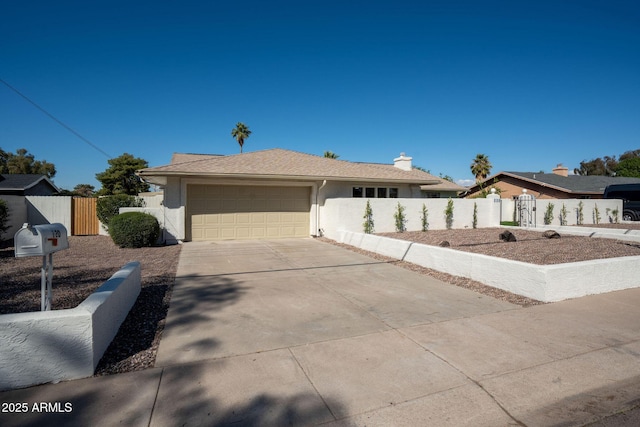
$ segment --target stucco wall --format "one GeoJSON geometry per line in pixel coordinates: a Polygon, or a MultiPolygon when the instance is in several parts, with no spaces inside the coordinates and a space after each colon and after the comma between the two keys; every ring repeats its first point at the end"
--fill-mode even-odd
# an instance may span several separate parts
{"type": "MultiPolygon", "coordinates": [[[[336,239],[340,230],[359,232],[363,231],[364,214],[367,200],[369,200],[372,208],[375,232],[395,232],[395,221],[394,216],[398,203],[405,207],[408,231],[421,230],[421,215],[423,203],[428,211],[429,229],[446,229],[445,210],[449,199],[375,199],[341,198],[325,200],[320,213],[320,226],[327,237],[336,239]]],[[[472,228],[474,204],[477,204],[477,228],[494,227],[500,226],[500,204],[499,199],[450,199],[454,202],[453,228],[472,228]]]]}
{"type": "MultiPolygon", "coordinates": [[[[551,302],[588,295],[639,287],[636,270],[640,257],[626,257],[551,265],[537,265],[439,247],[407,242],[371,235],[346,231],[339,233],[338,241],[367,250],[379,253],[439,271],[472,279],[493,287],[546,302],[551,302]]],[[[640,240],[640,234],[635,239],[640,240]]]]}
{"type": "Polygon", "coordinates": [[[70,233],[72,229],[72,196],[26,196],[28,220],[29,224],[34,225],[41,224],[60,223],[64,225],[70,233]]]}
{"type": "MultiPolygon", "coordinates": [[[[577,225],[578,211],[580,203],[582,202],[583,224],[595,224],[595,208],[597,207],[601,218],[599,223],[608,223],[613,220],[612,210],[618,209],[619,213],[618,217],[620,222],[622,219],[622,200],[606,199],[536,199],[536,226],[544,225],[544,218],[547,207],[550,203],[554,205],[553,210],[553,220],[550,224],[560,226],[560,220],[559,218],[563,203],[567,211],[567,225],[577,225]],[[607,215],[607,209],[609,209],[609,215],[607,215]]],[[[516,203],[515,200],[502,198],[502,221],[513,221],[516,203]]]]}
{"type": "MultiPolygon", "coordinates": [[[[113,339],[134,303],[140,291],[141,277],[140,263],[133,262],[126,265],[114,275],[77,307],[72,309],[11,314],[0,316],[0,379],[0,390],[20,388],[43,383],[82,378],[92,376],[100,359],[113,339]]],[[[55,299],[55,288],[52,293],[55,299]]]]}

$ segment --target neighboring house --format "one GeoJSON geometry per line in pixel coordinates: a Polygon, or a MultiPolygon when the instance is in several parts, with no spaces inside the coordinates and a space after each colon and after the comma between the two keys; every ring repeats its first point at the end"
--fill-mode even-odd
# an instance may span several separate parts
{"type": "Polygon", "coordinates": [[[1,238],[12,238],[13,234],[27,221],[27,204],[24,196],[46,196],[58,194],[59,190],[45,175],[25,174],[0,174],[0,198],[7,202],[9,209],[9,229],[1,238]]]}
{"type": "Polygon", "coordinates": [[[206,240],[293,237],[306,237],[319,234],[322,227],[322,207],[328,198],[420,198],[425,188],[442,185],[445,180],[412,168],[412,159],[403,153],[390,164],[356,163],[281,149],[272,149],[228,156],[173,154],[172,164],[144,169],[136,173],[146,182],[164,187],[165,222],[174,240],[206,240]]]}
{"type": "Polygon", "coordinates": [[[606,187],[613,184],[640,183],[640,178],[629,178],[621,177],[569,175],[566,167],[559,165],[550,173],[520,172],[501,172],[494,175],[469,188],[464,197],[470,198],[478,196],[494,187],[501,190],[500,194],[501,198],[513,198],[522,194],[522,190],[526,189],[528,194],[541,199],[601,199],[606,187]]]}

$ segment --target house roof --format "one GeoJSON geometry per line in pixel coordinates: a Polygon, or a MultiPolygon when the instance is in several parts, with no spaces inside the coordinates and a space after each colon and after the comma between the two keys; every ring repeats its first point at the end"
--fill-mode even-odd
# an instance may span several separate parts
{"type": "MultiPolygon", "coordinates": [[[[568,193],[583,194],[603,194],[606,187],[613,184],[640,183],[640,178],[614,177],[590,175],[574,175],[564,176],[552,173],[520,172],[500,172],[482,181],[482,184],[490,184],[493,180],[502,176],[508,176],[531,183],[551,188],[568,193]]],[[[469,192],[474,192],[478,190],[478,183],[469,189],[469,192]]]]}
{"type": "Polygon", "coordinates": [[[27,190],[35,186],[44,180],[57,192],[60,190],[44,175],[34,174],[0,174],[0,191],[22,191],[27,190]]]}
{"type": "Polygon", "coordinates": [[[192,161],[197,160],[202,160],[208,158],[215,157],[219,157],[222,155],[206,154],[184,153],[173,153],[171,160],[171,164],[183,163],[192,161]]]}
{"type": "Polygon", "coordinates": [[[167,165],[142,169],[136,173],[148,182],[162,185],[167,176],[191,176],[248,178],[302,180],[334,180],[371,182],[378,181],[417,184],[439,184],[442,179],[418,170],[407,171],[388,164],[360,163],[328,158],[284,149],[272,149],[227,156],[205,155],[174,154],[173,158],[175,162],[167,165]]]}

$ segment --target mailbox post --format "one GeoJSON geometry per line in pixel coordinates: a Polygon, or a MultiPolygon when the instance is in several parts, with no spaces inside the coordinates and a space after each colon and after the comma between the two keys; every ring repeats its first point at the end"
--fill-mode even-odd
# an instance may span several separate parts
{"type": "Polygon", "coordinates": [[[69,248],[66,228],[61,224],[57,223],[31,226],[25,223],[21,229],[17,231],[14,237],[15,251],[15,257],[42,256],[43,261],[41,272],[41,310],[46,311],[51,310],[52,300],[53,258],[53,253],[62,250],[69,248]]]}

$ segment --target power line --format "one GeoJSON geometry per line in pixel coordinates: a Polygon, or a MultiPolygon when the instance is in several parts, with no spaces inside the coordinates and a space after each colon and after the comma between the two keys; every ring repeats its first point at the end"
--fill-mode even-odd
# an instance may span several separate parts
{"type": "Polygon", "coordinates": [[[2,83],[46,115],[70,132],[87,144],[104,155],[109,159],[113,157],[107,153],[83,136],[47,111],[18,90],[5,81],[0,77],[0,82],[2,83]]]}

